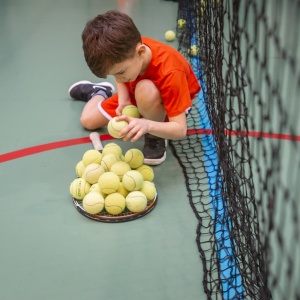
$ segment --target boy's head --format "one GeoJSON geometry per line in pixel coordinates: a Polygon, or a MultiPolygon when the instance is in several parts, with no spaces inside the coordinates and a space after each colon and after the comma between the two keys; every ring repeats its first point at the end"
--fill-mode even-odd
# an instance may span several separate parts
{"type": "Polygon", "coordinates": [[[98,16],[88,22],[82,33],[83,48],[85,59],[89,68],[97,77],[104,78],[107,76],[109,71],[114,65],[134,56],[136,50],[136,46],[141,42],[142,44],[141,35],[131,18],[127,15],[115,10],[113,10],[98,16]]]}

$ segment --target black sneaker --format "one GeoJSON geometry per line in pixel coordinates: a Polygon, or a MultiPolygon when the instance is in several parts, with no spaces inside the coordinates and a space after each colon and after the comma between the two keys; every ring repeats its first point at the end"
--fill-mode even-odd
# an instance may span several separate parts
{"type": "Polygon", "coordinates": [[[93,95],[97,94],[102,95],[105,99],[111,96],[113,96],[112,95],[114,91],[114,87],[111,83],[107,82],[97,83],[93,83],[89,81],[80,81],[75,83],[71,85],[68,91],[69,95],[74,99],[79,100],[86,102],[90,100],[91,99],[93,95]]]}
{"type": "Polygon", "coordinates": [[[166,143],[165,139],[154,136],[150,134],[145,134],[145,144],[143,149],[144,159],[144,164],[151,165],[157,165],[163,162],[166,158],[166,143]]]}

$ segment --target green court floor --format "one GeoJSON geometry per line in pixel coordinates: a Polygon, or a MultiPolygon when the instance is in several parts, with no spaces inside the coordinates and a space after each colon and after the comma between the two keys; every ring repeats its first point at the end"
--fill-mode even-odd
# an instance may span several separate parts
{"type": "MultiPolygon", "coordinates": [[[[0,300],[20,300],[143,299],[168,300],[183,299],[187,300],[206,299],[202,284],[202,265],[195,241],[197,222],[189,203],[182,170],[169,149],[167,160],[163,165],[155,167],[155,182],[159,196],[157,207],[146,217],[130,222],[118,224],[99,223],[85,218],[74,209],[69,192],[69,185],[75,177],[75,166],[85,151],[92,148],[90,143],[77,144],[5,161],[0,164],[1,192],[0,227],[1,232],[0,253],[0,300]]],[[[110,0],[64,0],[56,1],[44,0],[36,1],[0,0],[0,41],[1,133],[0,153],[6,153],[46,144],[88,136],[89,132],[80,127],[79,116],[85,103],[73,101],[68,97],[67,90],[72,83],[79,80],[99,80],[90,73],[85,63],[81,47],[81,33],[86,22],[96,15],[111,9],[119,9],[131,15],[142,34],[164,41],[164,31],[176,29],[177,3],[157,0],[116,1],[110,0]]],[[[133,147],[132,143],[117,140],[123,150],[133,147]]],[[[134,147],[142,147],[141,142],[136,142],[134,147]]],[[[172,45],[177,48],[176,41],[172,45]]],[[[114,78],[108,78],[112,83],[114,78]]]]}

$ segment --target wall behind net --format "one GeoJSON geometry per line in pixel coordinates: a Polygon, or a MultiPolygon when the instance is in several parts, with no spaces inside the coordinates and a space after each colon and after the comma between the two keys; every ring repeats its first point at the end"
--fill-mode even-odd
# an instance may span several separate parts
{"type": "Polygon", "coordinates": [[[203,103],[195,100],[192,112],[188,118],[189,133],[185,140],[172,142],[171,146],[184,171],[191,206],[199,221],[196,240],[203,263],[204,272],[203,285],[209,299],[300,299],[300,184],[299,180],[300,160],[300,124],[299,120],[300,106],[300,45],[299,32],[300,0],[227,0],[179,0],[178,19],[185,20],[184,25],[177,28],[180,52],[189,59],[203,87],[203,103]]]}

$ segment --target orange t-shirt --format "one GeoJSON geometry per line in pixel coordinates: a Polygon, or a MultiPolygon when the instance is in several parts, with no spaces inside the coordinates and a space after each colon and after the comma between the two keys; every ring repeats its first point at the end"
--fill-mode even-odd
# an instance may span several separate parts
{"type": "Polygon", "coordinates": [[[187,109],[192,106],[192,101],[200,90],[200,85],[189,63],[180,52],[168,45],[147,37],[142,37],[142,42],[151,49],[152,55],[151,61],[145,73],[132,82],[125,83],[131,95],[134,95],[134,90],[137,83],[143,79],[149,79],[156,85],[161,94],[166,112],[168,117],[173,117],[179,115],[187,109]]]}

